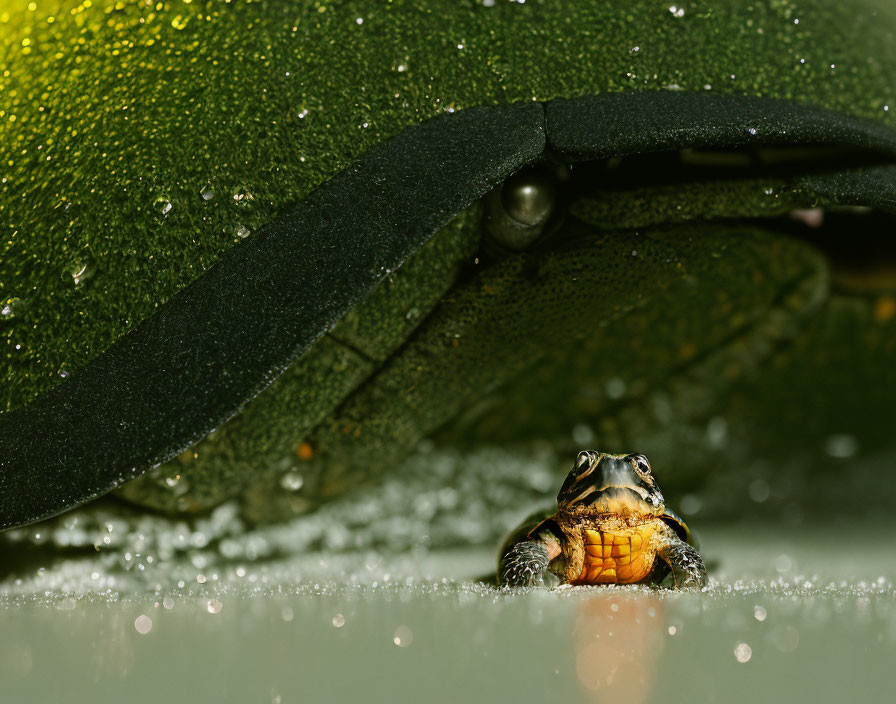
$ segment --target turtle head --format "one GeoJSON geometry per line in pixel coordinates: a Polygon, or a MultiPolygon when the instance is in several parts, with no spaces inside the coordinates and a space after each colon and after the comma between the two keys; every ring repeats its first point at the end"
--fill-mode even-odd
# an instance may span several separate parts
{"type": "Polygon", "coordinates": [[[578,454],[575,465],[567,477],[557,497],[558,506],[561,511],[578,515],[617,514],[622,515],[662,515],[665,509],[663,497],[653,477],[649,462],[644,454],[615,455],[593,451],[583,451],[578,454]]]}

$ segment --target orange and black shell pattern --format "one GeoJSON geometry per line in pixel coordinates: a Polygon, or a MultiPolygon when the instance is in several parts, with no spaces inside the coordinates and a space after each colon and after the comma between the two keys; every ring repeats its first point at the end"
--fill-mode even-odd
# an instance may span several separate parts
{"type": "Polygon", "coordinates": [[[706,582],[705,568],[686,525],[675,513],[667,509],[651,472],[649,463],[643,455],[613,455],[582,451],[558,496],[558,510],[548,517],[525,522],[504,545],[499,566],[498,581],[503,586],[527,586],[563,583],[577,585],[660,583],[671,573],[674,587],[703,587],[706,582]]]}

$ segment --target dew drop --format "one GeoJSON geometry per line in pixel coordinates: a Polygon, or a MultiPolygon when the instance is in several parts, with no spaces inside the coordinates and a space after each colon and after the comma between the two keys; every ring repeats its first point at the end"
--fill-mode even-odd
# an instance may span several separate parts
{"type": "Polygon", "coordinates": [[[594,439],[594,434],[591,428],[587,425],[583,423],[579,423],[574,426],[572,430],[572,436],[575,443],[580,447],[590,446],[594,439]]]}
{"type": "Polygon", "coordinates": [[[679,506],[683,513],[689,515],[693,515],[699,512],[702,507],[702,500],[697,496],[693,494],[686,494],[680,499],[679,506]]]}
{"type": "Polygon", "coordinates": [[[254,201],[254,197],[247,189],[240,187],[233,190],[232,195],[233,200],[236,205],[243,207],[250,205],[254,201]]]}
{"type": "Polygon", "coordinates": [[[4,300],[0,306],[0,320],[9,320],[15,318],[23,313],[26,307],[26,303],[23,299],[15,297],[11,297],[4,300]]]}
{"type": "Polygon", "coordinates": [[[742,642],[737,644],[734,650],[734,655],[738,662],[745,663],[751,659],[752,655],[752,648],[746,643],[742,642]]]}
{"type": "Polygon", "coordinates": [[[413,641],[413,633],[410,628],[404,625],[400,625],[396,630],[393,637],[393,643],[400,647],[409,647],[413,641]]]}
{"type": "Polygon", "coordinates": [[[793,563],[790,557],[785,554],[781,554],[776,558],[775,563],[775,569],[780,573],[786,573],[790,571],[793,567],[793,563]]]}
{"type": "Polygon", "coordinates": [[[211,614],[216,614],[221,612],[223,606],[222,602],[216,599],[210,599],[207,603],[207,611],[211,614]]]}
{"type": "Polygon", "coordinates": [[[763,479],[759,478],[750,483],[748,490],[748,494],[753,501],[757,503],[761,503],[767,500],[770,494],[770,485],[763,479]]]}
{"type": "Polygon", "coordinates": [[[172,210],[173,206],[170,199],[166,196],[158,196],[155,201],[155,205],[163,216],[168,214],[172,210]]]}
{"type": "Polygon", "coordinates": [[[136,618],[134,624],[135,630],[142,635],[148,634],[152,628],[152,622],[151,618],[145,615],[141,615],[136,618]]]}
{"type": "Polygon", "coordinates": [[[854,436],[847,434],[834,434],[827,438],[825,445],[825,452],[830,456],[839,459],[847,459],[854,456],[858,450],[858,442],[854,436]]]}
{"type": "Polygon", "coordinates": [[[215,194],[213,187],[208,183],[200,192],[202,199],[206,201],[209,201],[213,199],[215,194]]]}
{"type": "Polygon", "coordinates": [[[623,397],[626,392],[626,384],[624,380],[617,377],[615,377],[608,380],[605,385],[605,390],[607,395],[610,399],[617,400],[623,397]]]}
{"type": "Polygon", "coordinates": [[[81,285],[95,274],[97,269],[96,262],[88,247],[83,247],[73,258],[64,269],[63,276],[64,281],[70,280],[77,287],[81,285]]]}
{"type": "Polygon", "coordinates": [[[301,489],[304,483],[303,478],[301,475],[295,472],[290,472],[282,476],[280,483],[282,488],[288,491],[297,491],[301,489]]]}

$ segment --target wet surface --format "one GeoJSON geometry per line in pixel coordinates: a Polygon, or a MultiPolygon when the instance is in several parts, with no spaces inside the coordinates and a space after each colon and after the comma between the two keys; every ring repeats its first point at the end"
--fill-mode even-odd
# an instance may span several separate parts
{"type": "Polygon", "coordinates": [[[472,578],[493,569],[493,550],[478,548],[436,552],[311,554],[285,559],[198,569],[189,563],[171,567],[174,581],[137,588],[133,579],[102,569],[90,557],[76,557],[0,584],[0,675],[9,701],[54,701],[82,693],[95,701],[209,701],[282,702],[305,701],[721,701],[841,701],[860,692],[872,699],[889,695],[889,671],[896,651],[896,557],[883,526],[870,524],[817,529],[703,527],[704,552],[713,567],[711,587],[704,593],[678,593],[640,588],[572,588],[504,594],[472,578]]]}

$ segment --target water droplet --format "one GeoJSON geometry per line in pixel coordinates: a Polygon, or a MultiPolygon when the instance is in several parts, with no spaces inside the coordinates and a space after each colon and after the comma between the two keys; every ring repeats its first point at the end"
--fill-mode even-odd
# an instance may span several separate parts
{"type": "Polygon", "coordinates": [[[67,378],[71,373],[69,366],[64,362],[57,371],[58,376],[62,378],[67,378]]]}
{"type": "Polygon", "coordinates": [[[292,608],[288,607],[284,607],[281,611],[281,617],[283,621],[287,622],[291,622],[294,617],[294,612],[292,608]]]}
{"type": "Polygon", "coordinates": [[[70,278],[75,287],[79,286],[92,277],[97,271],[96,261],[88,247],[80,249],[64,269],[63,278],[66,282],[70,278]]]}
{"type": "Polygon", "coordinates": [[[240,224],[236,231],[236,235],[241,238],[247,238],[252,232],[246,227],[240,224]]]}
{"type": "Polygon", "coordinates": [[[175,603],[174,599],[170,596],[165,596],[162,602],[163,608],[170,610],[174,608],[175,603]]]}
{"type": "Polygon", "coordinates": [[[207,603],[207,611],[211,614],[217,614],[222,610],[223,606],[222,602],[216,599],[210,599],[207,603]]]}
{"type": "Polygon", "coordinates": [[[303,478],[299,473],[291,472],[282,476],[280,483],[282,488],[289,491],[297,491],[301,489],[303,485],[303,478]]]}
{"type": "Polygon", "coordinates": [[[776,558],[775,562],[775,566],[776,570],[780,573],[785,573],[790,571],[793,567],[793,563],[790,557],[785,554],[781,554],[776,558]]]}
{"type": "Polygon", "coordinates": [[[413,641],[413,633],[410,628],[404,625],[400,625],[396,630],[393,637],[393,643],[400,647],[408,647],[413,641]]]}
{"type": "Polygon", "coordinates": [[[673,5],[669,7],[669,11],[674,17],[679,18],[683,17],[685,14],[685,8],[673,5]]]}
{"type": "Polygon", "coordinates": [[[572,430],[572,437],[577,446],[581,448],[591,445],[594,439],[594,434],[591,428],[587,425],[583,423],[579,423],[574,426],[572,430]]]}
{"type": "Polygon", "coordinates": [[[160,196],[155,200],[155,204],[159,211],[162,215],[166,215],[172,210],[173,206],[170,200],[167,196],[160,196]]]}
{"type": "Polygon", "coordinates": [[[679,503],[679,507],[684,514],[693,515],[699,512],[702,507],[702,500],[697,496],[693,494],[686,494],[681,499],[679,503]]]}
{"type": "Polygon", "coordinates": [[[746,643],[741,642],[737,644],[734,650],[734,655],[738,662],[745,663],[751,659],[752,655],[752,648],[746,643]]]}
{"type": "Polygon", "coordinates": [[[626,392],[626,386],[625,381],[617,377],[615,377],[610,379],[606,382],[605,389],[607,395],[610,399],[617,400],[623,397],[626,392]]]}
{"type": "Polygon", "coordinates": [[[246,189],[242,187],[232,190],[232,197],[235,204],[242,207],[249,205],[254,201],[254,196],[246,189]]]}
{"type": "Polygon", "coordinates": [[[345,623],[345,618],[342,613],[337,613],[332,620],[332,625],[337,628],[343,627],[345,623]]]}
{"type": "Polygon", "coordinates": [[[720,449],[725,447],[727,440],[727,421],[722,417],[716,416],[708,420],[706,432],[707,444],[711,447],[720,449]]]}
{"type": "Polygon", "coordinates": [[[757,621],[764,622],[767,616],[767,612],[765,608],[758,606],[754,606],[754,617],[757,621]]]}
{"type": "Polygon", "coordinates": [[[152,628],[152,622],[151,618],[145,615],[140,615],[135,619],[134,625],[137,632],[142,635],[148,634],[152,628]]]}
{"type": "Polygon", "coordinates": [[[748,494],[753,501],[757,503],[761,503],[767,500],[770,494],[770,488],[768,483],[763,479],[759,478],[750,483],[748,490],[748,494]]]}
{"type": "Polygon", "coordinates": [[[204,201],[209,201],[213,199],[215,194],[213,187],[209,183],[199,192],[204,201]]]}
{"type": "Polygon", "coordinates": [[[858,450],[858,443],[854,436],[847,434],[835,434],[826,439],[825,446],[825,451],[829,456],[840,459],[847,459],[854,456],[858,450]]]}
{"type": "Polygon", "coordinates": [[[0,320],[9,320],[21,315],[27,307],[26,303],[23,299],[15,297],[11,297],[4,300],[0,306],[0,320]]]}

